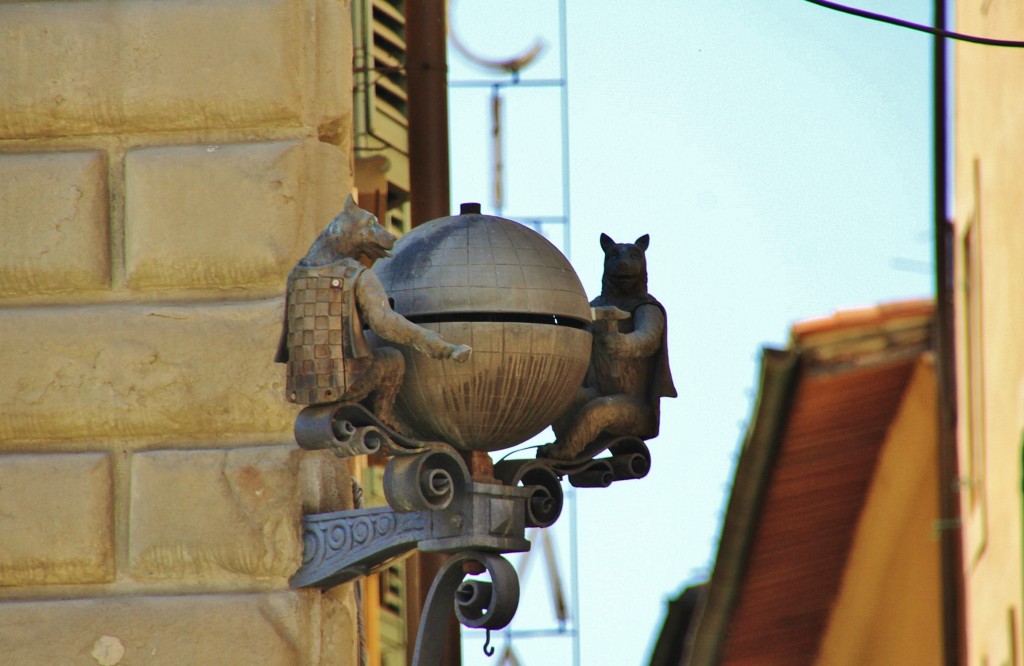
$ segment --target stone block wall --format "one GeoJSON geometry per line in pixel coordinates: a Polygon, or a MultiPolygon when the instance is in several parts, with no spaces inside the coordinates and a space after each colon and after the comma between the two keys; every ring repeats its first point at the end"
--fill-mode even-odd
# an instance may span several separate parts
{"type": "Polygon", "coordinates": [[[350,470],[329,454],[302,452],[292,441],[294,410],[283,398],[283,369],[272,362],[283,316],[282,296],[287,272],[352,191],[351,12],[346,0],[144,0],[10,1],[0,5],[0,454],[0,662],[16,664],[355,664],[356,605],[346,585],[325,593],[289,590],[288,579],[302,561],[301,514],[350,507],[350,470]]]}

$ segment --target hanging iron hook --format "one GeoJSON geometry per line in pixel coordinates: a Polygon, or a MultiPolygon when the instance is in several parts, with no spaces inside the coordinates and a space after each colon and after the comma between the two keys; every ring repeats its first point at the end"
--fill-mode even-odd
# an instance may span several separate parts
{"type": "Polygon", "coordinates": [[[494,655],[495,651],[495,647],[490,645],[491,635],[491,629],[485,629],[485,643],[483,647],[483,651],[486,656],[490,657],[494,655]]]}

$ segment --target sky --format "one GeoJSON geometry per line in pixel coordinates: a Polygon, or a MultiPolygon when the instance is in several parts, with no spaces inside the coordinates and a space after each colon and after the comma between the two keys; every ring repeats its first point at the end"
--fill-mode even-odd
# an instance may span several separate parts
{"type": "MultiPolygon", "coordinates": [[[[649,442],[654,464],[648,477],[602,489],[579,489],[552,532],[564,585],[578,584],[578,663],[590,666],[646,664],[663,619],[667,600],[710,574],[736,456],[751,413],[762,347],[785,347],[791,323],[846,308],[932,295],[930,38],[926,35],[842,14],[799,0],[638,0],[629,3],[566,0],[566,40],[559,42],[558,0],[452,0],[452,28],[465,46],[481,57],[498,61],[522,53],[541,38],[546,48],[519,76],[523,82],[560,78],[560,47],[565,46],[568,114],[568,180],[563,180],[562,88],[524,85],[503,87],[504,217],[518,220],[569,215],[568,234],[557,223],[544,230],[567,253],[591,299],[600,292],[602,231],[622,243],[650,233],[649,290],[667,307],[672,371],[680,397],[662,401],[661,436],[649,442]],[[576,516],[576,558],[571,555],[573,511],[576,516]]],[[[461,86],[458,82],[509,81],[509,76],[476,67],[449,49],[452,210],[462,201],[480,201],[493,214],[489,88],[461,86]]],[[[525,579],[520,609],[510,629],[520,632],[558,627],[549,603],[545,572],[536,559],[525,579]]],[[[522,666],[574,664],[573,637],[535,638],[513,634],[512,645],[522,666]]],[[[931,2],[862,0],[856,6],[918,22],[930,22],[931,2]]],[[[483,655],[483,632],[464,630],[463,661],[468,666],[497,663],[508,637],[494,634],[495,657],[483,655]]]]}

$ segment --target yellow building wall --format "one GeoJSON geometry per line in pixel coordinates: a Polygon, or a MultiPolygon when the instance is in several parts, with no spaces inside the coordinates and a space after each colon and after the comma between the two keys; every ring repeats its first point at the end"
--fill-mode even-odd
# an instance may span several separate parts
{"type": "Polygon", "coordinates": [[[937,665],[942,661],[940,553],[935,523],[938,513],[938,466],[936,424],[936,389],[933,363],[927,356],[918,362],[882,448],[855,533],[840,590],[832,610],[815,663],[824,666],[862,666],[866,664],[902,664],[937,665]]]}
{"type": "Polygon", "coordinates": [[[301,513],[350,507],[349,470],[332,456],[302,452],[290,434],[295,411],[283,398],[283,370],[272,363],[282,319],[286,273],[351,192],[351,26],[348,2],[335,0],[208,0],[201,3],[146,0],[0,3],[0,438],[0,662],[15,664],[353,664],[356,650],[356,608],[348,585],[327,593],[289,590],[288,578],[302,562],[301,513]]]}
{"type": "MultiPolygon", "coordinates": [[[[958,388],[958,446],[962,481],[963,545],[968,663],[972,665],[1020,665],[1021,561],[1021,443],[1024,430],[1024,346],[1021,342],[1024,320],[1024,235],[1021,225],[1024,202],[1024,60],[1023,50],[959,43],[955,46],[954,73],[955,294],[958,388]]],[[[1024,4],[994,0],[969,0],[956,3],[956,30],[970,34],[1024,40],[1024,4]]]]}

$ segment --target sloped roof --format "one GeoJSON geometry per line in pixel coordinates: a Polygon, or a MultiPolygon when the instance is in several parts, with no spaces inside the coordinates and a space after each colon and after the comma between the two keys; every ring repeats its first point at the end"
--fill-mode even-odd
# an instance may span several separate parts
{"type": "Polygon", "coordinates": [[[844,312],[795,325],[788,350],[764,350],[758,402],[738,463],[714,569],[702,611],[690,637],[688,664],[807,664],[813,661],[839,586],[856,524],[874,471],[876,459],[918,357],[931,348],[932,301],[908,301],[844,312]]]}

